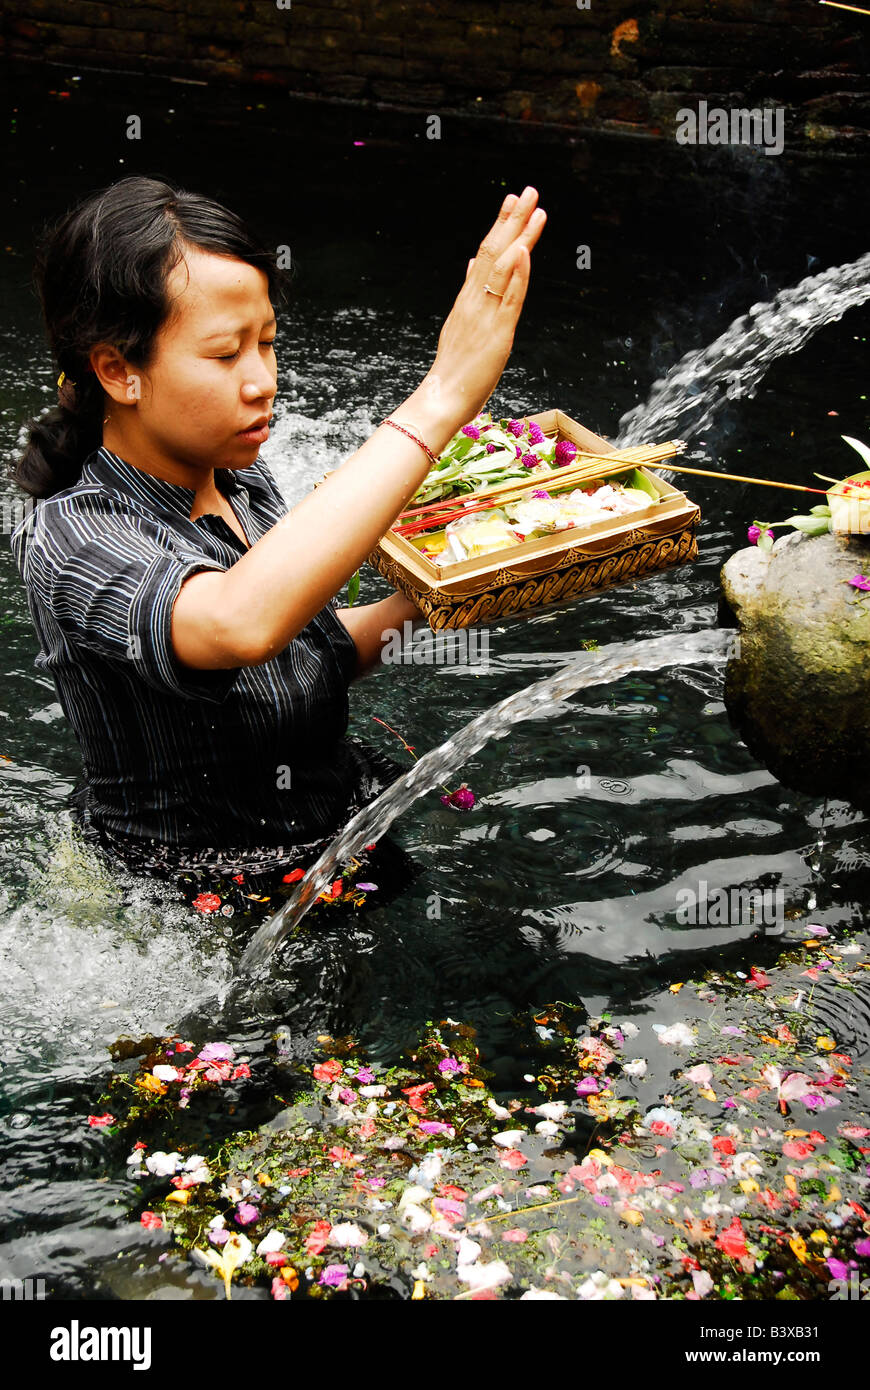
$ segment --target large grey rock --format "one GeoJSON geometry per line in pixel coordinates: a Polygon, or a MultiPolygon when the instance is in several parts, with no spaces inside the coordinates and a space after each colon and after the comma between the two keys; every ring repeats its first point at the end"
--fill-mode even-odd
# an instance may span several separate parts
{"type": "Polygon", "coordinates": [[[737,621],[741,639],[726,672],[725,703],[732,722],[754,755],[785,785],[806,793],[844,798],[863,810],[870,810],[870,593],[862,597],[847,582],[857,574],[870,574],[870,541],[867,537],[825,535],[811,538],[795,532],[779,539],[768,554],[751,546],[734,554],[720,572],[725,612],[737,621]]]}

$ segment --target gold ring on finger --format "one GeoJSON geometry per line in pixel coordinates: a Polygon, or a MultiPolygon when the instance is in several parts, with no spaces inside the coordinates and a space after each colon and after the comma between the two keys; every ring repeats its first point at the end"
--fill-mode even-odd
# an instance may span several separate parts
{"type": "Polygon", "coordinates": [[[499,298],[503,298],[504,296],[490,287],[488,283],[483,286],[485,292],[499,298]]]}

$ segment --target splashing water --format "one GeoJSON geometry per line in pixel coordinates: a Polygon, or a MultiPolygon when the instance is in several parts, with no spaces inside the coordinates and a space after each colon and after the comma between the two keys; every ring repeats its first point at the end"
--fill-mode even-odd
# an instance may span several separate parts
{"type": "Polygon", "coordinates": [[[780,292],[771,302],[755,304],[710,345],[687,354],[653,385],[648,400],[627,412],[620,420],[617,448],[631,447],[650,439],[670,437],[677,426],[682,436],[705,429],[724,399],[738,399],[751,394],[774,360],[798,350],[818,329],[841,318],[847,310],[870,300],[870,252],[855,261],[824,271],[780,292]]]}
{"type": "Polygon", "coordinates": [[[633,671],[651,671],[680,664],[705,662],[726,656],[734,634],[727,630],[713,629],[689,634],[671,634],[641,641],[611,645],[595,653],[583,653],[550,676],[508,696],[470,722],[453,737],[419,759],[411,769],[357,815],[345,827],[301,880],[297,889],[281,910],[261,926],[241,959],[241,969],[248,972],[264,963],[311,907],[318,894],[361,847],[382,835],[393,821],[422,794],[432,789],[492,738],[506,737],[517,723],[527,719],[550,717],[561,712],[562,702],[582,688],[612,682],[633,671]]]}

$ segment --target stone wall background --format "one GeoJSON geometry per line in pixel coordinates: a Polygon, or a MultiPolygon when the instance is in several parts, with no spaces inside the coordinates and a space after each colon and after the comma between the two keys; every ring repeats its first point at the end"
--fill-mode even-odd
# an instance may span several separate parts
{"type": "Polygon", "coordinates": [[[326,100],[402,107],[443,116],[456,113],[556,127],[627,130],[672,137],[676,112],[705,98],[711,105],[784,106],[789,145],[849,148],[870,141],[870,18],[821,5],[815,0],[641,0],[589,0],[590,9],[578,9],[576,0],[500,0],[195,0],[145,0],[108,4],[93,0],[26,0],[3,14],[0,56],[9,69],[40,63],[196,80],[212,86],[229,83],[267,86],[326,100]]]}

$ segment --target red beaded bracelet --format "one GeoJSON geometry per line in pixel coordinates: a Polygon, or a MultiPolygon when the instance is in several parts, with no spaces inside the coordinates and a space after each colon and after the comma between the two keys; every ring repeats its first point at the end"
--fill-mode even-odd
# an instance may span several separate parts
{"type": "Polygon", "coordinates": [[[380,423],[389,425],[398,430],[419,445],[427,455],[433,467],[437,464],[437,458],[431,450],[420,437],[402,426],[390,418],[387,417],[380,423]]]}

